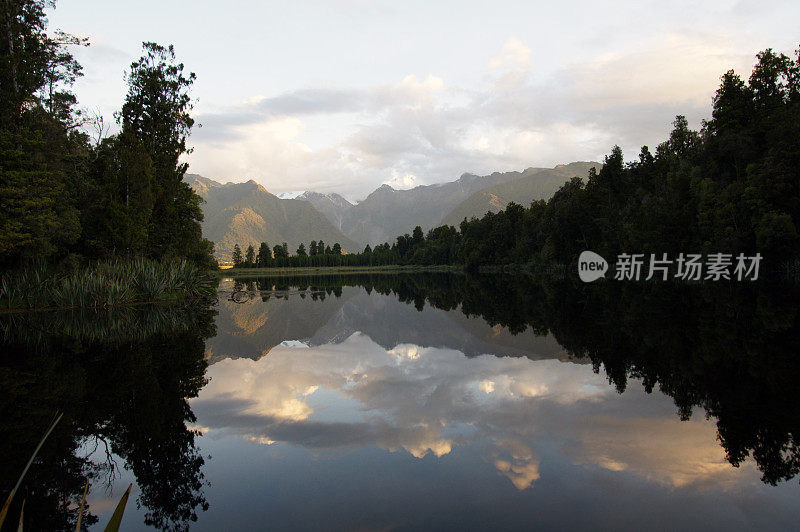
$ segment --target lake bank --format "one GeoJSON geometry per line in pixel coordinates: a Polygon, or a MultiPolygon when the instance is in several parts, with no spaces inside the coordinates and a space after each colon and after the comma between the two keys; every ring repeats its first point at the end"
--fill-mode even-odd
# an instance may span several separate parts
{"type": "Polygon", "coordinates": [[[464,271],[463,267],[455,265],[439,265],[431,266],[409,265],[384,265],[382,266],[362,266],[312,267],[295,267],[239,268],[221,269],[218,274],[222,277],[267,277],[280,276],[340,274],[347,273],[358,273],[381,274],[437,272],[454,273],[460,273],[464,271]]]}

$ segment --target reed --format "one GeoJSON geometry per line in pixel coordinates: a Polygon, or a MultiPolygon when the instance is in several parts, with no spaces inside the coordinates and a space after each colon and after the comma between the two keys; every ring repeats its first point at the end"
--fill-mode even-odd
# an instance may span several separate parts
{"type": "Polygon", "coordinates": [[[155,261],[144,259],[135,259],[128,261],[118,260],[100,263],[65,274],[57,274],[42,268],[27,269],[15,272],[4,272],[0,277],[0,307],[8,310],[54,308],[107,308],[136,303],[214,297],[217,276],[201,270],[194,264],[185,260],[155,261]]]}

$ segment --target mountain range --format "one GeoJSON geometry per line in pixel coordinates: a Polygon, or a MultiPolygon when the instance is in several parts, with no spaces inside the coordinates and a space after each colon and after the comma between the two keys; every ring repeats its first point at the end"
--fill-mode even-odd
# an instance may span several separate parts
{"type": "Polygon", "coordinates": [[[249,243],[258,248],[259,242],[266,242],[271,246],[286,242],[292,254],[301,242],[308,246],[311,240],[322,240],[331,245],[338,241],[345,250],[358,250],[359,245],[343,234],[321,213],[309,201],[297,199],[280,199],[252,180],[247,182],[222,184],[195,174],[188,174],[184,180],[206,201],[203,205],[204,219],[202,226],[204,236],[215,243],[215,253],[219,259],[228,260],[236,243],[244,249],[249,243]]]}
{"type": "Polygon", "coordinates": [[[301,241],[308,245],[311,240],[323,240],[330,245],[338,241],[347,252],[361,251],[366,244],[373,246],[394,240],[397,236],[411,232],[417,224],[425,230],[444,224],[457,226],[465,218],[480,217],[489,212],[497,212],[513,201],[527,207],[533,200],[546,199],[573,176],[586,177],[590,168],[600,168],[601,164],[594,162],[575,162],[550,168],[529,168],[523,171],[499,172],[484,176],[465,173],[456,181],[431,185],[422,185],[406,190],[398,190],[384,184],[355,205],[338,194],[307,191],[289,198],[280,198],[253,181],[223,184],[195,174],[187,174],[186,181],[205,200],[203,229],[205,237],[215,242],[217,257],[228,259],[235,243],[245,246],[265,241],[272,245],[287,242],[291,253],[301,241]]]}

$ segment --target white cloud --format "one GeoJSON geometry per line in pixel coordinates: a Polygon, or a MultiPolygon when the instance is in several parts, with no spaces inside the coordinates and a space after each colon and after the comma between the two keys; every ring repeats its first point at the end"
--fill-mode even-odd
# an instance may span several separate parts
{"type": "Polygon", "coordinates": [[[490,60],[489,65],[490,68],[508,67],[528,67],[530,64],[530,58],[532,50],[516,37],[512,37],[506,41],[499,53],[490,60]]]}

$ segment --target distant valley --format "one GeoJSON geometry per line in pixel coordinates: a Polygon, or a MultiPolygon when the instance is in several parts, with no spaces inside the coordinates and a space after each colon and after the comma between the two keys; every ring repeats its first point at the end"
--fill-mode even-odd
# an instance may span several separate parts
{"type": "Polygon", "coordinates": [[[465,218],[480,217],[489,212],[498,212],[512,201],[527,206],[531,201],[550,198],[559,187],[575,175],[585,179],[591,167],[600,168],[601,164],[594,162],[576,162],[551,168],[529,168],[521,172],[497,172],[483,177],[466,173],[454,182],[420,186],[407,190],[397,190],[384,184],[360,202],[353,204],[339,194],[329,194],[307,191],[291,199],[281,199],[253,181],[222,184],[197,174],[188,174],[185,179],[205,201],[203,229],[204,236],[215,242],[217,257],[224,260],[229,258],[235,244],[256,246],[263,241],[272,246],[286,241],[292,253],[302,241],[308,246],[310,240],[322,240],[331,245],[338,241],[347,252],[361,251],[367,243],[372,246],[393,241],[397,236],[411,232],[417,224],[425,230],[444,224],[457,226],[465,218]]]}

